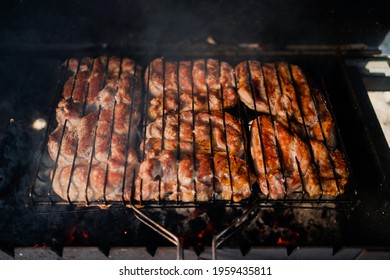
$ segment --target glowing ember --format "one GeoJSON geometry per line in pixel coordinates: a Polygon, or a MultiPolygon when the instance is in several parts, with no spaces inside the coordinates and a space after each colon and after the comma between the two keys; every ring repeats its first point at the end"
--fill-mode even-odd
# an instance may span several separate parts
{"type": "Polygon", "coordinates": [[[83,240],[87,240],[89,237],[89,233],[84,230],[80,228],[76,225],[72,227],[69,232],[68,244],[70,244],[76,241],[80,241],[80,238],[83,242],[83,240]]]}
{"type": "Polygon", "coordinates": [[[204,234],[211,233],[215,232],[215,231],[212,224],[208,224],[205,228],[200,231],[197,235],[198,238],[201,239],[206,235],[204,234]]]}
{"type": "Polygon", "coordinates": [[[299,237],[299,233],[292,231],[287,234],[289,235],[283,237],[279,237],[276,243],[278,245],[291,245],[297,243],[299,237]]]}

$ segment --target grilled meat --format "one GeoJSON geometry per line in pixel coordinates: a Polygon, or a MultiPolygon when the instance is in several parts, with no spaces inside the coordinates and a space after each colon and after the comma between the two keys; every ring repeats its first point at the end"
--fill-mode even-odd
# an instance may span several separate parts
{"type": "Polygon", "coordinates": [[[99,201],[103,203],[105,200],[110,201],[119,201],[124,200],[129,202],[131,193],[131,187],[133,183],[133,178],[139,166],[138,159],[134,151],[130,150],[127,162],[118,168],[114,167],[110,163],[82,164],[59,166],[55,171],[53,182],[53,189],[62,199],[80,203],[84,202],[99,201]],[[125,165],[126,167],[126,176],[125,173],[125,165]]]}
{"type": "Polygon", "coordinates": [[[82,59],[77,73],[74,74],[69,81],[65,84],[64,89],[62,94],[64,99],[67,100],[73,99],[75,103],[84,103],[85,97],[87,93],[88,79],[91,73],[91,69],[93,60],[88,57],[82,59]]]}
{"type": "Polygon", "coordinates": [[[240,201],[241,200],[247,198],[251,195],[251,186],[254,182],[255,178],[252,174],[248,169],[246,161],[238,157],[234,156],[228,156],[224,153],[216,153],[214,156],[214,161],[215,177],[217,180],[215,188],[218,193],[221,193],[222,198],[226,200],[240,201]]]}
{"type": "Polygon", "coordinates": [[[138,200],[157,200],[162,199],[173,200],[177,199],[184,202],[203,201],[209,201],[212,197],[213,193],[221,199],[239,201],[250,196],[254,177],[248,169],[245,161],[237,157],[233,156],[228,157],[226,153],[216,153],[213,157],[209,154],[182,155],[180,161],[172,152],[164,150],[160,155],[150,158],[148,158],[141,163],[139,172],[135,186],[135,198],[138,200]]]}
{"type": "Polygon", "coordinates": [[[253,121],[251,129],[251,152],[258,181],[261,190],[264,194],[268,195],[273,199],[279,199],[296,190],[301,186],[300,173],[299,175],[298,163],[302,174],[306,174],[308,168],[310,163],[310,152],[308,148],[298,136],[291,133],[278,122],[272,120],[272,117],[263,115],[253,121]]]}
{"type": "Polygon", "coordinates": [[[150,100],[150,105],[148,109],[148,113],[149,117],[153,120],[162,115],[164,110],[164,114],[170,114],[175,113],[178,111],[192,111],[196,112],[207,111],[221,111],[225,108],[229,108],[233,106],[236,102],[235,93],[229,95],[230,100],[228,99],[224,99],[222,104],[222,99],[219,91],[211,91],[208,93],[203,92],[197,93],[185,92],[178,94],[172,91],[168,91],[163,95],[161,95],[150,100]]]}
{"type": "Polygon", "coordinates": [[[306,78],[301,68],[295,65],[289,66],[286,62],[272,63],[266,63],[262,64],[258,61],[242,61],[236,68],[236,74],[238,82],[238,90],[239,96],[242,102],[251,109],[263,113],[269,114],[276,117],[278,121],[298,134],[303,138],[307,135],[313,140],[327,141],[329,146],[335,147],[334,123],[332,119],[323,97],[319,90],[314,87],[310,88],[306,78]]]}
{"type": "Polygon", "coordinates": [[[335,196],[344,193],[344,188],[349,176],[347,166],[345,161],[341,152],[336,149],[334,150],[328,151],[326,147],[322,142],[314,140],[310,140],[310,144],[312,148],[314,157],[314,161],[317,165],[317,170],[319,178],[320,183],[321,193],[325,195],[330,195],[335,196]]]}
{"type": "Polygon", "coordinates": [[[291,65],[291,74],[296,85],[298,98],[301,105],[302,115],[302,119],[304,120],[304,124],[308,127],[309,136],[313,139],[324,141],[327,141],[328,145],[334,147],[336,143],[335,142],[334,122],[332,119],[329,109],[327,108],[325,100],[322,95],[317,89],[311,90],[307,80],[301,68],[295,65],[291,65]]]}
{"type": "MultiPolygon", "coordinates": [[[[69,67],[74,73],[64,85],[63,98],[59,103],[56,112],[58,127],[49,135],[48,148],[50,157],[57,163],[57,167],[53,182],[53,189],[65,200],[77,201],[96,200],[120,200],[122,185],[127,188],[131,184],[121,184],[125,177],[127,181],[132,177],[127,172],[133,172],[137,168],[138,160],[136,155],[132,148],[140,118],[139,106],[141,102],[140,68],[131,59],[112,57],[108,59],[104,57],[92,58],[83,58],[79,66],[75,60],[70,60],[69,67]],[[125,175],[123,171],[128,164],[125,175]]],[[[125,198],[129,197],[129,192],[125,198]]]]}
{"type": "Polygon", "coordinates": [[[212,59],[201,59],[193,61],[182,61],[178,62],[166,61],[161,57],[152,61],[145,73],[145,78],[146,88],[153,97],[150,101],[150,106],[148,110],[149,116],[154,119],[163,114],[179,111],[194,110],[195,112],[220,110],[232,107],[236,104],[238,98],[235,89],[234,70],[229,64],[212,59]]]}
{"type": "Polygon", "coordinates": [[[98,57],[93,60],[93,65],[92,72],[89,78],[89,87],[87,99],[87,106],[95,106],[95,105],[98,101],[98,95],[103,83],[104,77],[105,68],[107,63],[107,58],[105,57],[98,57]]]}
{"type": "Polygon", "coordinates": [[[51,158],[59,164],[72,164],[73,159],[75,155],[77,142],[77,135],[74,131],[69,129],[66,125],[64,126],[60,125],[49,135],[48,146],[48,152],[51,158]]]}
{"type": "Polygon", "coordinates": [[[189,61],[171,61],[160,58],[153,60],[145,72],[145,86],[149,94],[148,115],[153,121],[146,124],[140,148],[143,161],[139,162],[133,147],[141,117],[139,110],[141,99],[140,67],[128,58],[100,57],[94,59],[85,58],[80,61],[70,59],[68,65],[71,75],[64,85],[62,97],[56,110],[57,128],[50,134],[48,144],[49,155],[56,163],[56,168],[52,170],[53,189],[62,199],[80,203],[93,201],[130,200],[132,193],[137,201],[156,200],[176,200],[186,202],[200,202],[215,199],[238,201],[251,196],[251,185],[257,180],[261,191],[272,199],[281,199],[298,190],[305,190],[312,198],[321,194],[335,196],[343,192],[348,179],[348,170],[342,153],[336,149],[333,120],[324,98],[317,88],[310,86],[301,68],[284,62],[272,63],[263,63],[253,60],[240,63],[236,68],[236,74],[239,98],[249,108],[262,114],[252,121],[251,130],[250,149],[256,175],[254,176],[244,160],[246,139],[241,122],[223,109],[235,106],[237,99],[234,71],[228,63],[212,59],[201,59],[189,61]]]}
{"type": "MultiPolygon", "coordinates": [[[[219,151],[224,152],[228,151],[232,155],[241,156],[244,152],[244,137],[241,126],[240,121],[235,118],[231,115],[227,113],[213,112],[211,114],[205,113],[197,113],[194,117],[192,111],[184,111],[177,115],[165,115],[164,118],[160,117],[146,127],[145,135],[146,139],[159,139],[170,140],[167,146],[173,148],[177,148],[180,141],[180,147],[183,147],[185,153],[190,148],[189,143],[195,143],[196,152],[211,152],[210,147],[213,147],[213,151],[217,152],[219,151]]],[[[149,141],[146,146],[140,148],[150,148],[152,143],[153,147],[158,148],[157,140],[149,141]]],[[[165,147],[165,142],[161,144],[160,149],[165,147]]]]}
{"type": "Polygon", "coordinates": [[[312,197],[320,194],[329,195],[336,195],[344,192],[344,187],[348,178],[348,170],[344,159],[341,153],[337,150],[328,150],[323,142],[316,140],[305,141],[297,134],[290,131],[279,122],[268,115],[263,115],[254,120],[251,127],[251,154],[254,162],[257,178],[261,191],[272,199],[280,199],[302,187],[312,197]]]}
{"type": "Polygon", "coordinates": [[[64,124],[67,119],[68,125],[67,123],[68,127],[72,127],[77,126],[82,116],[83,104],[81,103],[77,103],[72,100],[66,101],[68,100],[62,99],[61,99],[58,104],[57,108],[56,109],[56,119],[58,124],[64,124]]]}
{"type": "Polygon", "coordinates": [[[265,86],[263,70],[259,61],[249,61],[245,62],[238,64],[235,70],[236,71],[236,75],[238,91],[239,96],[242,102],[251,109],[260,112],[269,113],[269,108],[267,100],[268,100],[265,86]]]}

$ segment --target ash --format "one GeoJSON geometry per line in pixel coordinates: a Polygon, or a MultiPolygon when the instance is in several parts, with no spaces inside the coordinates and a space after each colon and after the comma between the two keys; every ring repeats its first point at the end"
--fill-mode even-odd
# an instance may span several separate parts
{"type": "MultiPolygon", "coordinates": [[[[248,249],[252,246],[273,246],[278,245],[290,247],[305,246],[331,246],[336,247],[343,243],[345,232],[344,226],[345,224],[345,216],[343,212],[334,209],[300,208],[265,208],[260,210],[257,216],[249,222],[249,223],[236,237],[231,240],[229,246],[237,246],[248,249]]],[[[313,207],[307,205],[300,206],[313,207]]]]}

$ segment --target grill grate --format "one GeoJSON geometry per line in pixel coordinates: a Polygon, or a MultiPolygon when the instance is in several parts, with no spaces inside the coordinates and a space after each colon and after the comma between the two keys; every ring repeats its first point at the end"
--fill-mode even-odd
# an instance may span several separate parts
{"type": "MultiPolygon", "coordinates": [[[[353,199],[353,187],[350,183],[346,187],[346,193],[341,194],[335,164],[331,154],[331,150],[324,131],[321,118],[321,114],[317,100],[314,96],[313,92],[316,88],[311,81],[307,83],[310,96],[314,105],[324,145],[327,152],[326,156],[330,163],[334,181],[337,188],[337,196],[328,196],[324,194],[324,190],[321,181],[320,170],[321,166],[316,162],[312,145],[305,121],[302,107],[301,100],[297,97],[299,112],[299,116],[302,122],[304,130],[304,135],[303,139],[309,148],[311,164],[315,167],[315,174],[317,178],[320,189],[320,194],[314,198],[310,197],[305,190],[305,184],[299,159],[295,156],[295,160],[297,165],[302,188],[290,194],[287,191],[287,180],[285,174],[285,166],[281,152],[280,144],[275,127],[275,119],[272,115],[271,120],[276,146],[277,155],[283,178],[285,193],[284,198],[276,200],[288,204],[303,203],[307,202],[312,203],[352,203],[353,199]]],[[[263,142],[263,134],[258,116],[264,115],[261,113],[257,113],[256,102],[253,102],[254,112],[245,107],[244,119],[249,123],[256,122],[259,136],[263,161],[267,162],[267,157],[264,153],[265,149],[263,142]]],[[[321,96],[328,102],[327,106],[330,112],[332,120],[335,125],[337,148],[341,150],[344,158],[346,159],[346,152],[340,137],[334,114],[329,105],[328,96],[321,96]]],[[[246,61],[246,67],[247,75],[246,80],[250,87],[250,91],[252,96],[252,100],[256,100],[255,90],[253,84],[252,72],[249,66],[249,61],[246,61]]],[[[262,81],[264,88],[269,112],[272,112],[269,93],[266,83],[263,67],[261,64],[262,81]]],[[[282,82],[279,71],[277,70],[276,63],[272,63],[276,70],[278,84],[278,88],[283,96],[282,82]]],[[[292,67],[289,63],[288,67],[289,71],[288,73],[289,77],[293,82],[295,92],[299,92],[297,83],[292,76],[292,67]]],[[[270,191],[270,187],[267,166],[264,162],[264,171],[268,192],[270,191]]],[[[266,203],[273,202],[268,195],[260,194],[260,201],[266,203]]],[[[286,111],[287,126],[290,132],[292,131],[291,126],[291,119],[286,111]]],[[[324,80],[320,74],[320,79],[322,83],[322,89],[320,93],[328,94],[325,89],[324,80]]],[[[347,167],[350,173],[351,169],[348,160],[346,161],[347,167]]]]}
{"type": "MultiPolygon", "coordinates": [[[[93,168],[98,125],[103,108],[100,104],[97,110],[97,121],[93,130],[92,146],[85,187],[83,193],[84,200],[76,200],[71,197],[70,193],[78,155],[79,138],[76,142],[66,194],[66,200],[62,199],[53,189],[53,182],[59,166],[59,160],[66,130],[69,125],[68,119],[64,121],[57,154],[55,160],[51,160],[47,147],[49,135],[54,131],[56,124],[55,109],[49,126],[39,162],[36,179],[30,190],[30,196],[34,204],[51,205],[55,204],[96,206],[103,207],[118,204],[128,206],[141,205],[151,207],[190,207],[201,204],[212,205],[220,203],[224,205],[239,206],[255,203],[260,206],[279,205],[290,207],[306,207],[308,203],[315,203],[311,207],[322,207],[329,203],[343,204],[350,205],[353,201],[352,196],[354,192],[350,183],[346,187],[346,193],[341,195],[338,180],[334,180],[337,186],[338,196],[330,197],[323,194],[323,189],[320,178],[320,167],[314,160],[314,154],[303,115],[302,106],[298,100],[299,112],[304,128],[305,141],[310,149],[311,160],[321,189],[320,196],[311,198],[305,190],[303,176],[299,159],[295,158],[301,182],[302,188],[289,194],[280,145],[275,126],[275,119],[271,118],[273,127],[277,153],[284,181],[285,195],[282,199],[272,199],[267,195],[262,194],[259,189],[258,183],[251,185],[251,178],[250,169],[253,170],[253,165],[249,151],[249,128],[251,123],[256,120],[262,148],[262,156],[265,163],[266,161],[261,130],[261,123],[257,117],[262,114],[254,111],[250,110],[240,101],[232,108],[221,107],[225,147],[227,156],[228,174],[230,185],[230,199],[222,198],[214,180],[212,182],[212,190],[211,199],[206,202],[198,201],[198,192],[196,179],[192,179],[193,193],[193,202],[183,202],[180,197],[180,183],[179,174],[176,174],[176,190],[175,199],[166,199],[163,193],[161,176],[158,181],[158,200],[145,200],[142,179],[140,186],[140,197],[136,199],[135,190],[136,171],[134,169],[129,184],[127,175],[128,161],[124,160],[120,198],[115,200],[108,198],[107,187],[110,168],[108,161],[111,156],[117,103],[115,99],[112,114],[112,121],[110,129],[107,133],[109,138],[108,157],[104,167],[105,172],[103,194],[100,199],[91,199],[89,194],[92,168],[93,168]],[[226,114],[230,114],[241,120],[240,126],[244,141],[244,153],[242,157],[248,167],[247,172],[247,181],[251,188],[252,196],[248,199],[234,201],[234,188],[227,134],[226,114]]],[[[142,104],[140,124],[137,130],[132,131],[133,113],[139,109],[135,103],[131,102],[126,139],[127,143],[125,153],[127,159],[132,148],[137,151],[140,162],[146,160],[146,128],[151,122],[148,117],[148,107],[150,103],[150,79],[154,64],[150,63],[146,73],[148,77],[142,95],[142,104]],[[132,133],[136,133],[134,143],[130,142],[133,137],[132,133]],[[144,148],[139,152],[139,148],[142,144],[144,148]]],[[[166,96],[167,96],[166,83],[167,76],[166,63],[173,63],[176,67],[177,99],[179,109],[182,105],[180,97],[182,93],[179,79],[180,61],[176,61],[163,59],[162,67],[163,83],[162,112],[167,111],[166,96]]],[[[129,92],[133,101],[137,98],[137,84],[141,82],[140,67],[135,64],[132,78],[131,88],[129,92]]],[[[197,173],[196,155],[195,116],[192,120],[192,157],[194,172],[197,173]]],[[[318,120],[334,177],[337,178],[336,168],[330,153],[331,149],[328,145],[320,118],[318,120]]],[[[193,116],[197,113],[194,102],[195,98],[193,72],[195,59],[190,60],[191,92],[192,99],[191,110],[193,116]]],[[[80,74],[80,67],[84,66],[83,59],[78,59],[71,92],[72,99],[80,74]]],[[[113,57],[107,57],[104,67],[104,78],[98,90],[102,90],[107,84],[109,63],[113,57]]],[[[209,137],[211,163],[213,178],[217,177],[214,162],[213,137],[209,137]]],[[[86,116],[88,95],[90,91],[90,79],[88,79],[82,109],[82,116],[86,116]]],[[[252,74],[247,60],[246,65],[248,74],[247,79],[253,99],[255,101],[255,91],[252,84],[252,74]]],[[[313,92],[316,88],[308,84],[317,116],[322,116],[313,92]]],[[[182,156],[180,132],[177,134],[176,160],[180,160],[182,156]]],[[[116,84],[115,95],[118,91],[122,74],[123,59],[121,59],[116,84]]],[[[207,111],[211,115],[210,99],[211,91],[206,81],[207,111]]],[[[336,129],[338,147],[346,158],[346,154],[338,130],[336,129]]],[[[58,102],[61,97],[62,86],[69,75],[65,74],[58,86],[58,102]]],[[[177,120],[177,128],[179,132],[182,125],[180,115],[180,109],[173,113],[177,120]]],[[[291,64],[288,64],[288,74],[294,85],[294,89],[297,93],[299,89],[292,76],[291,64]]],[[[162,139],[165,139],[166,119],[162,116],[162,139]]],[[[218,89],[222,104],[224,104],[223,86],[221,82],[218,89]]],[[[329,100],[323,79],[319,79],[323,82],[321,90],[325,99],[329,100]]],[[[269,111],[272,112],[268,90],[265,85],[265,90],[269,111]]],[[[65,73],[70,72],[73,60],[67,60],[65,73]]],[[[207,59],[204,59],[204,65],[205,81],[208,79],[207,59]]],[[[279,89],[283,95],[280,75],[276,70],[279,89]]],[[[92,78],[94,71],[94,59],[88,69],[92,78]]],[[[328,109],[337,128],[336,120],[328,101],[328,109]]],[[[213,122],[209,117],[209,134],[213,134],[213,122]]],[[[270,187],[266,166],[264,163],[264,172],[266,176],[268,190],[270,187]]],[[[218,78],[221,78],[221,60],[218,60],[218,78]]],[[[165,141],[161,141],[161,151],[165,149],[165,141]]],[[[289,128],[291,128],[290,117],[286,114],[289,128]]],[[[266,84],[264,73],[262,84],[266,84]]],[[[349,171],[351,169],[347,160],[349,171]]]]}
{"type": "MultiPolygon", "coordinates": [[[[88,166],[86,180],[83,193],[84,201],[79,201],[72,198],[70,194],[77,158],[78,160],[79,136],[76,141],[73,154],[69,179],[67,184],[66,199],[62,199],[53,189],[53,182],[59,166],[59,161],[66,131],[69,125],[69,120],[65,119],[59,139],[58,148],[56,155],[55,160],[51,159],[47,146],[49,141],[49,136],[54,130],[56,125],[61,128],[61,124],[56,121],[54,109],[46,138],[41,155],[40,164],[38,168],[36,180],[30,190],[30,196],[33,202],[37,204],[68,204],[100,205],[102,206],[111,204],[111,200],[107,196],[107,182],[109,174],[109,166],[108,161],[111,157],[112,149],[111,145],[114,131],[116,111],[118,102],[114,99],[112,111],[110,127],[107,133],[109,137],[107,161],[104,162],[105,166],[104,184],[102,191],[102,198],[98,200],[91,199],[89,192],[91,177],[92,164],[96,164],[95,157],[96,142],[98,135],[99,122],[101,118],[103,109],[100,103],[96,108],[97,114],[97,121],[93,125],[90,147],[90,156],[87,164],[88,166]]],[[[93,61],[88,69],[89,73],[85,90],[85,95],[83,100],[81,117],[85,118],[86,114],[87,102],[89,91],[90,80],[100,74],[104,74],[104,78],[101,82],[98,90],[102,90],[108,83],[107,79],[113,79],[109,77],[108,68],[111,59],[107,56],[104,73],[94,72],[93,61]]],[[[132,102],[128,108],[130,111],[128,118],[128,129],[126,135],[126,148],[124,152],[127,159],[132,146],[131,139],[135,136],[130,134],[138,132],[131,129],[134,121],[133,114],[136,109],[136,103],[132,102]]],[[[136,93],[136,85],[140,82],[138,76],[140,72],[138,65],[134,64],[134,72],[132,77],[128,78],[131,82],[131,89],[127,89],[133,101],[137,98],[136,93]]],[[[127,178],[126,173],[129,164],[126,159],[123,164],[121,195],[121,199],[117,199],[116,204],[125,201],[125,186],[127,178]]],[[[77,69],[74,74],[73,79],[74,79],[69,100],[72,100],[80,72],[80,66],[83,60],[77,60],[77,69]]],[[[121,59],[119,65],[119,72],[115,80],[115,91],[117,94],[119,85],[126,86],[121,83],[121,78],[126,79],[126,76],[122,77],[122,67],[123,59],[121,59]]],[[[71,71],[68,60],[66,64],[66,68],[65,73],[71,71]]],[[[61,93],[57,101],[61,99],[61,93]]],[[[65,74],[64,80],[67,78],[65,74]]]]}

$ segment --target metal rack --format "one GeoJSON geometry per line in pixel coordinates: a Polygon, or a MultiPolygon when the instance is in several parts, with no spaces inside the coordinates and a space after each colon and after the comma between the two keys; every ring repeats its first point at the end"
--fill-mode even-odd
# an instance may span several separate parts
{"type": "MultiPolygon", "coordinates": [[[[328,203],[340,204],[348,207],[354,200],[347,197],[328,198],[321,195],[317,198],[309,198],[303,187],[301,191],[296,191],[280,200],[273,200],[259,192],[257,184],[251,186],[252,196],[248,199],[237,202],[232,201],[234,193],[231,170],[229,172],[231,196],[229,200],[219,199],[214,180],[213,180],[211,200],[207,202],[199,202],[196,198],[196,183],[193,179],[194,195],[194,202],[182,202],[179,198],[179,190],[180,184],[177,176],[177,194],[175,200],[167,200],[161,196],[161,178],[159,178],[159,199],[155,201],[142,200],[142,182],[140,200],[134,199],[135,191],[132,187],[129,200],[125,194],[125,188],[127,160],[124,164],[121,199],[113,201],[106,198],[106,187],[108,170],[106,166],[105,183],[103,190],[103,200],[94,201],[88,198],[88,185],[95,149],[97,123],[95,129],[91,157],[88,174],[87,184],[85,190],[85,201],[73,201],[68,194],[71,187],[71,178],[69,182],[67,192],[67,200],[61,199],[53,190],[52,186],[53,180],[58,164],[58,159],[67,122],[65,121],[56,160],[51,160],[47,150],[48,136],[53,130],[56,123],[55,118],[55,104],[53,108],[53,114],[44,142],[37,172],[36,180],[30,190],[30,197],[33,205],[45,205],[49,206],[62,205],[97,206],[105,209],[113,205],[122,205],[131,209],[137,218],[176,246],[178,260],[183,257],[182,245],[178,237],[148,216],[141,208],[145,210],[162,207],[176,208],[185,207],[192,207],[202,205],[210,206],[221,205],[225,207],[234,206],[247,207],[246,211],[233,222],[233,224],[218,234],[214,236],[212,244],[213,259],[217,257],[216,250],[221,244],[241,228],[260,211],[262,207],[277,207],[281,205],[288,207],[326,208],[328,203]],[[312,206],[307,206],[308,202],[312,206]]],[[[249,124],[253,119],[253,112],[249,112],[247,108],[239,102],[233,109],[226,109],[222,105],[223,125],[228,163],[230,168],[229,153],[226,131],[225,114],[228,113],[241,118],[241,131],[243,135],[249,135],[249,124]]],[[[148,92],[149,81],[144,92],[144,96],[141,121],[137,134],[142,136],[135,141],[137,148],[143,140],[145,145],[146,128],[149,123],[147,112],[150,100],[148,92]]],[[[126,151],[126,159],[129,153],[132,116],[132,111],[138,109],[131,105],[127,139],[128,143],[126,151]]],[[[253,168],[248,149],[248,145],[245,141],[243,158],[249,167],[253,168]]],[[[178,108],[180,108],[179,69],[179,63],[176,62],[178,108]]],[[[57,93],[60,99],[62,86],[67,76],[66,73],[69,67],[68,60],[64,76],[58,86],[57,93]]],[[[178,133],[177,160],[181,158],[180,141],[180,133],[178,133]]],[[[195,164],[195,135],[192,133],[193,147],[192,159],[195,164]]],[[[133,78],[132,98],[134,101],[135,93],[136,69],[133,78]]],[[[213,140],[210,136],[210,146],[211,159],[214,158],[213,140]]],[[[77,155],[77,143],[74,155],[71,174],[73,174],[75,162],[77,155]]],[[[178,131],[180,131],[180,110],[177,109],[178,131]]],[[[75,77],[72,92],[75,85],[81,62],[80,59],[75,77]]],[[[142,162],[145,158],[145,149],[139,156],[142,162]]],[[[207,98],[210,99],[210,90],[206,82],[207,98]]],[[[109,133],[111,139],[113,134],[114,120],[109,133]]],[[[211,160],[213,177],[215,177],[215,168],[212,160],[211,160]]],[[[192,98],[192,114],[197,114],[194,110],[194,98],[192,98]]],[[[162,131],[165,131],[165,121],[163,116],[162,121],[162,131]]],[[[222,83],[220,84],[220,93],[223,105],[222,83]]],[[[163,96],[162,110],[165,111],[165,97],[163,96]]],[[[165,63],[163,63],[163,78],[166,74],[165,63]]],[[[192,76],[192,97],[195,96],[192,76]]],[[[207,76],[207,59],[205,59],[205,73],[207,76]]],[[[278,159],[282,162],[280,151],[278,147],[278,159]]],[[[307,144],[309,142],[308,132],[305,130],[307,144]]],[[[248,168],[248,182],[250,186],[250,172],[248,168]]],[[[135,186],[135,172],[131,184],[135,186]]],[[[219,71],[219,76],[221,75],[220,62],[218,59],[219,71]]],[[[193,118],[192,128],[195,128],[195,118],[193,118]]],[[[210,135],[212,134],[212,124],[210,120],[210,135]]],[[[161,150],[164,150],[164,141],[162,141],[161,150]]],[[[98,107],[98,114],[100,117],[101,107],[98,107]]],[[[208,113],[211,113],[209,102],[208,104],[208,113]]],[[[253,98],[255,94],[252,87],[251,91],[253,98]]],[[[109,56],[107,58],[106,72],[108,66],[109,56]]],[[[191,70],[195,61],[191,60],[191,70]]],[[[332,164],[333,172],[336,178],[333,162],[332,164]]],[[[268,105],[271,113],[270,103],[268,97],[268,105]]],[[[302,118],[302,109],[300,104],[300,113],[302,118]]],[[[148,75],[150,75],[151,68],[149,66],[148,75]]],[[[85,112],[85,103],[83,109],[83,116],[85,112]]],[[[163,95],[165,95],[165,80],[163,95]]],[[[196,173],[196,163],[193,169],[196,173]]],[[[313,152],[309,143],[312,157],[313,152]]],[[[302,180],[302,175],[299,167],[300,176],[302,180]]],[[[338,141],[342,143],[338,134],[338,141]]],[[[103,81],[101,89],[105,86],[103,81]]],[[[115,102],[113,115],[115,115],[115,102]]],[[[85,98],[88,96],[88,88],[85,98]]],[[[252,77],[248,76],[249,82],[252,77]]],[[[122,73],[120,69],[119,78],[122,73]]],[[[330,148],[326,145],[328,152],[330,148]]],[[[316,105],[317,115],[318,110],[316,105]]],[[[249,66],[247,62],[248,71],[249,66]]]]}

